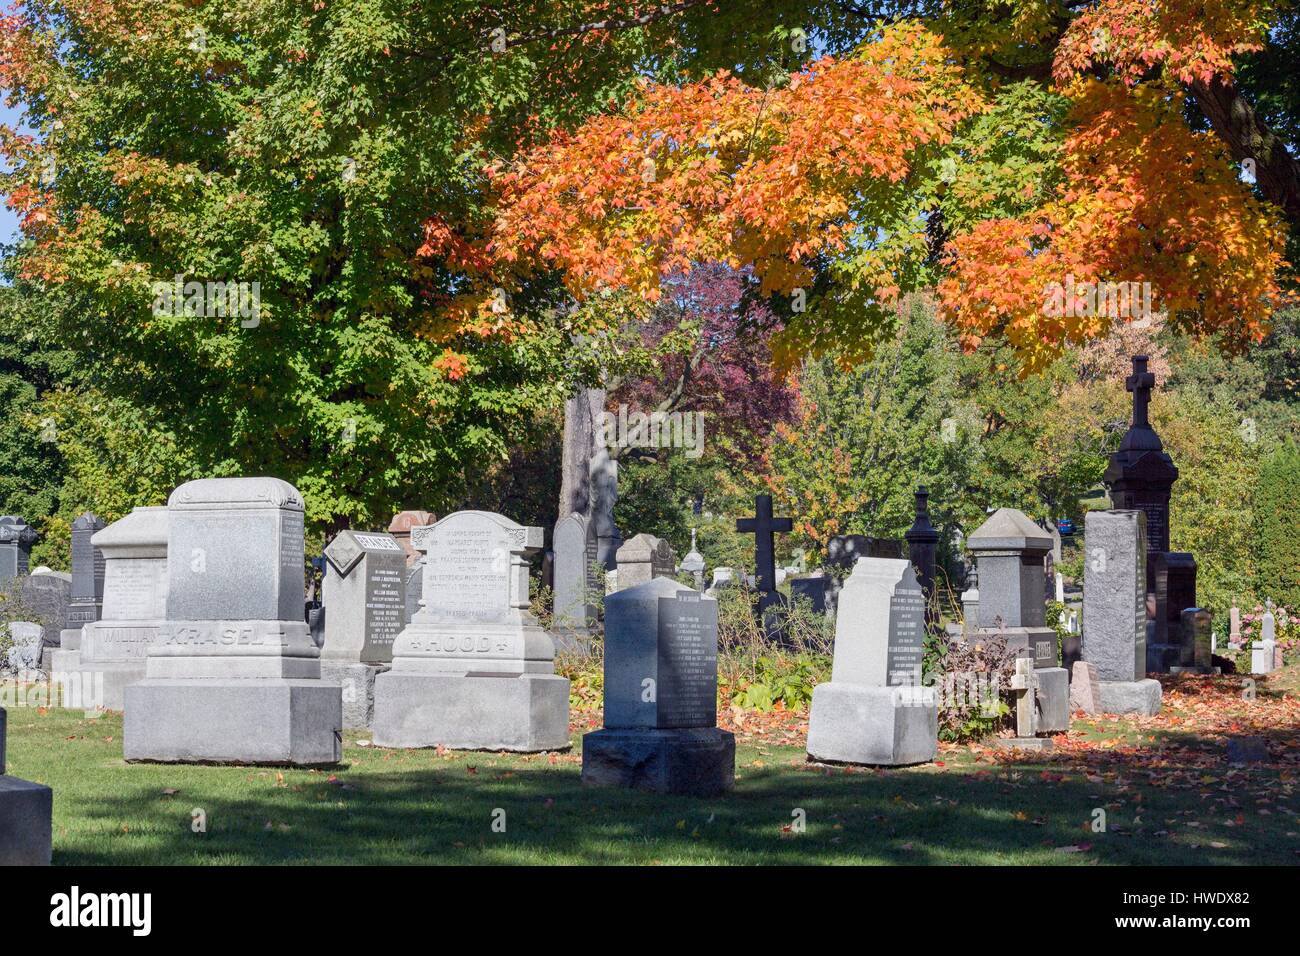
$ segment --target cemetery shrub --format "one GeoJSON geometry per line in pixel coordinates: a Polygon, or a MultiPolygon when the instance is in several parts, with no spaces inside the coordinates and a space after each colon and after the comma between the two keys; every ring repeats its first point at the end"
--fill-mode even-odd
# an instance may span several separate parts
{"type": "Polygon", "coordinates": [[[832,660],[833,626],[826,616],[813,613],[806,601],[774,611],[774,618],[786,635],[780,644],[776,643],[763,631],[754,614],[755,591],[737,582],[719,589],[719,684],[723,702],[766,711],[778,706],[798,710],[806,708],[816,685],[830,680],[832,660]]]}
{"type": "Polygon", "coordinates": [[[983,739],[1009,725],[1014,709],[1014,700],[1010,689],[1015,670],[1016,651],[1007,647],[1005,639],[995,637],[976,641],[950,643],[940,638],[927,643],[925,684],[939,689],[939,739],[953,742],[965,742],[983,739]]]}
{"type": "Polygon", "coordinates": [[[1278,446],[1262,465],[1255,497],[1254,521],[1256,540],[1256,597],[1294,608],[1300,608],[1300,535],[1297,531],[1296,509],[1300,502],[1300,448],[1289,442],[1278,446]]]}

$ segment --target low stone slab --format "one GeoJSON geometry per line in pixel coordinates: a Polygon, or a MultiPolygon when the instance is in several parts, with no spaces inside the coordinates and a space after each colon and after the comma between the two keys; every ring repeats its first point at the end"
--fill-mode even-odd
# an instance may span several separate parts
{"type": "Polygon", "coordinates": [[[304,765],[335,763],[341,758],[342,705],[340,686],[315,679],[198,679],[154,678],[129,686],[125,691],[124,756],[127,761],[304,765]]]}
{"type": "Polygon", "coordinates": [[[582,778],[584,785],[629,788],[661,793],[710,797],[730,791],[735,785],[735,735],[717,728],[677,729],[648,729],[605,729],[583,735],[582,778]]]}
{"type": "Polygon", "coordinates": [[[321,660],[321,680],[339,684],[342,689],[343,728],[348,729],[364,729],[372,726],[374,707],[374,687],[376,677],[390,668],[386,665],[373,665],[356,662],[321,660]]]}
{"type": "Polygon", "coordinates": [[[1051,737],[1014,737],[1012,738],[994,738],[993,743],[997,748],[1005,750],[1016,750],[1036,752],[1051,751],[1054,747],[1051,737]]]}
{"type": "Polygon", "coordinates": [[[1143,716],[1152,716],[1160,712],[1161,707],[1162,689],[1158,680],[1148,678],[1136,681],[1103,681],[1098,684],[1100,693],[1101,709],[1103,713],[1120,715],[1127,714],[1135,714],[1143,716]]]}
{"type": "Polygon", "coordinates": [[[938,697],[935,688],[907,686],[878,687],[832,682],[814,687],[807,748],[809,758],[815,761],[894,766],[929,762],[937,755],[937,721],[938,697]]]}
{"type": "Polygon", "coordinates": [[[32,865],[41,866],[50,864],[52,851],[52,788],[9,776],[0,775],[0,866],[32,865]]]}
{"type": "Polygon", "coordinates": [[[1038,731],[1042,733],[1058,733],[1068,731],[1070,722],[1070,698],[1069,675],[1065,668],[1042,668],[1035,671],[1035,680],[1037,685],[1038,731]]]}
{"type": "Polygon", "coordinates": [[[568,723],[569,680],[554,674],[479,676],[389,671],[376,676],[372,739],[377,746],[399,748],[426,748],[442,746],[452,749],[525,752],[564,750],[570,746],[568,723]]]}

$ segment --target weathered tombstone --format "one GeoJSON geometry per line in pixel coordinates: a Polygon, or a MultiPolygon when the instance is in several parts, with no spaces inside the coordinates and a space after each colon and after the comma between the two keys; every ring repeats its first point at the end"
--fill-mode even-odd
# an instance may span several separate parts
{"type": "Polygon", "coordinates": [[[1183,610],[1181,618],[1180,627],[1188,653],[1185,654],[1185,662],[1171,668],[1174,673],[1187,672],[1207,674],[1213,671],[1212,657],[1213,653],[1212,638],[1212,614],[1207,610],[1193,607],[1183,610]]]}
{"type": "Polygon", "coordinates": [[[1038,668],[1059,667],[1056,631],[1045,624],[1045,582],[1042,563],[1051,546],[1051,537],[1019,510],[1002,507],[967,538],[968,546],[976,558],[979,584],[979,634],[999,634],[1005,638],[1009,649],[1029,649],[1038,668]]]}
{"type": "Polygon", "coordinates": [[[926,599],[926,629],[934,629],[939,619],[935,580],[936,552],[939,534],[930,522],[928,512],[928,489],[919,486],[915,492],[915,521],[904,536],[909,546],[909,558],[917,574],[917,580],[926,599]]]}
{"type": "Polygon", "coordinates": [[[1091,663],[1081,660],[1074,663],[1070,685],[1070,706],[1072,710],[1092,714],[1102,713],[1102,709],[1096,667],[1091,663]]]}
{"type": "Polygon", "coordinates": [[[925,600],[909,561],[895,559],[859,558],[840,595],[831,681],[814,688],[806,751],[813,760],[875,765],[900,765],[931,761],[937,752],[937,690],[922,685],[925,600]]]}
{"type": "Polygon", "coordinates": [[[1095,666],[1102,707],[1105,713],[1152,715],[1159,712],[1162,692],[1158,681],[1146,678],[1146,553],[1145,512],[1135,510],[1092,511],[1085,516],[1085,535],[1082,658],[1095,666]]]}
{"type": "Polygon", "coordinates": [[[1030,657],[1019,657],[1015,662],[1015,673],[1011,680],[1010,688],[1016,695],[1016,736],[1012,738],[995,738],[995,744],[1004,749],[1050,750],[1053,746],[1051,738],[1037,736],[1042,729],[1037,702],[1041,696],[1037,676],[1043,672],[1036,668],[1030,657]]]}
{"type": "Polygon", "coordinates": [[[56,654],[54,667],[61,690],[64,708],[124,710],[126,687],[145,679],[147,650],[158,641],[165,623],[168,582],[167,554],[168,536],[168,511],[167,507],[136,507],[132,512],[93,535],[92,546],[104,556],[104,580],[102,614],[98,620],[82,625],[80,649],[64,649],[56,654]]]}
{"type": "Polygon", "coordinates": [[[60,647],[75,650],[80,648],[81,626],[101,619],[106,569],[103,552],[93,544],[93,536],[105,527],[103,521],[91,512],[86,512],[73,521],[71,529],[71,561],[72,573],[71,604],[68,611],[67,628],[60,636],[60,647]]]}
{"type": "Polygon", "coordinates": [[[720,587],[736,584],[736,577],[734,569],[729,567],[720,566],[714,568],[709,588],[704,592],[710,596],[714,596],[720,587]]]}
{"type": "Polygon", "coordinates": [[[668,541],[643,532],[624,542],[617,552],[617,590],[624,590],[647,582],[655,577],[671,577],[675,570],[675,557],[668,541]]]}
{"type": "Polygon", "coordinates": [[[793,601],[809,601],[812,613],[823,614],[827,613],[828,578],[819,572],[808,575],[790,579],[791,596],[793,601]]]}
{"type": "Polygon", "coordinates": [[[7,715],[4,708],[0,708],[0,866],[33,866],[50,864],[52,856],[52,790],[48,787],[29,782],[7,774],[6,759],[6,745],[7,715]]]}
{"type": "Polygon", "coordinates": [[[695,589],[702,591],[704,587],[703,578],[705,567],[705,561],[703,556],[696,548],[696,529],[691,528],[691,548],[680,564],[680,570],[693,576],[695,589]]]}
{"type": "Polygon", "coordinates": [[[30,551],[37,538],[37,533],[22,518],[15,516],[0,516],[0,592],[6,591],[11,581],[26,576],[30,566],[30,551]]]}
{"type": "Polygon", "coordinates": [[[755,535],[755,565],[757,581],[759,615],[762,620],[769,609],[782,605],[782,599],[776,588],[774,533],[791,531],[793,526],[791,518],[773,518],[772,499],[770,495],[757,495],[755,499],[755,518],[737,519],[736,530],[741,533],[751,533],[755,535]]]}
{"type": "Polygon", "coordinates": [[[436,519],[432,513],[422,510],[405,510],[395,515],[391,521],[388,531],[397,541],[402,548],[407,566],[413,566],[421,559],[421,555],[415,549],[411,543],[411,533],[414,528],[432,525],[436,519]]]}
{"type": "Polygon", "coordinates": [[[1252,644],[1251,655],[1251,674],[1269,674],[1278,667],[1276,651],[1276,619],[1272,609],[1272,601],[1268,600],[1260,622],[1260,637],[1252,644]]]}
{"type": "Polygon", "coordinates": [[[593,521],[585,515],[574,512],[556,523],[553,534],[554,565],[553,576],[553,626],[557,643],[568,649],[583,649],[597,616],[596,600],[601,585],[598,576],[598,542],[593,521]]]}
{"type": "Polygon", "coordinates": [[[611,596],[605,606],[604,729],[583,735],[583,784],[625,787],[663,793],[715,796],[733,788],[735,772],[735,736],[717,727],[717,602],[671,579],[661,577],[611,596]]]}
{"type": "Polygon", "coordinates": [[[1243,642],[1243,637],[1241,629],[1241,616],[1240,609],[1234,604],[1230,610],[1230,632],[1228,638],[1228,647],[1235,650],[1240,648],[1243,642]]]}
{"type": "Polygon", "coordinates": [[[126,688],[123,754],[128,761],[320,764],[337,762],[341,754],[342,705],[340,685],[320,680],[320,654],[304,619],[304,502],[295,487],[274,477],[201,479],[183,484],[171,494],[168,505],[168,569],[167,616],[156,643],[148,649],[145,680],[126,688]]]}
{"type": "Polygon", "coordinates": [[[340,531],[325,549],[326,565],[323,592],[326,611],[321,659],[321,678],[342,685],[344,728],[355,729],[371,726],[375,677],[391,662],[393,642],[406,624],[406,556],[396,537],[383,532],[340,531]]]}
{"type": "Polygon", "coordinates": [[[19,580],[17,590],[19,603],[26,615],[41,625],[44,631],[41,666],[47,666],[50,653],[58,647],[61,636],[67,626],[72,597],[72,578],[70,574],[52,571],[47,568],[39,568],[31,574],[19,580]]]}
{"type": "Polygon", "coordinates": [[[376,677],[373,738],[376,745],[392,747],[438,747],[535,752],[568,747],[569,681],[554,673],[554,643],[529,610],[528,557],[543,545],[542,528],[521,526],[496,513],[463,510],[412,532],[412,545],[426,554],[422,606],[394,643],[392,669],[376,677]]]}
{"type": "Polygon", "coordinates": [[[39,669],[44,630],[40,623],[20,621],[14,621],[7,624],[9,640],[11,644],[7,652],[7,667],[14,672],[34,671],[39,669]]]}

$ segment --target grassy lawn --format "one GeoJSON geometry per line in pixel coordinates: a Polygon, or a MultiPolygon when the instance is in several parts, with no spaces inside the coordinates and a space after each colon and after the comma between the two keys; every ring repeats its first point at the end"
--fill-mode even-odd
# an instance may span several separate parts
{"type": "Polygon", "coordinates": [[[581,733],[597,716],[579,714],[571,753],[531,756],[384,750],[359,744],[365,734],[348,734],[342,764],[334,770],[128,765],[121,758],[121,715],[87,719],[79,712],[9,708],[9,772],[55,788],[54,864],[459,863],[688,863],[1294,864],[1300,861],[1296,786],[1300,760],[1300,703],[1294,695],[1295,672],[1264,685],[1257,701],[1242,701],[1234,678],[1179,680],[1167,685],[1165,714],[1148,720],[1078,719],[1053,756],[1011,756],[980,746],[945,745],[935,765],[895,770],[824,768],[805,763],[802,716],[725,715],[738,734],[736,791],[720,799],[697,799],[583,788],[580,778],[581,733]],[[1237,734],[1264,735],[1272,752],[1268,763],[1233,766],[1225,759],[1226,738],[1237,734]],[[191,832],[192,809],[206,811],[207,833],[191,832]],[[1091,829],[1097,807],[1106,810],[1106,832],[1091,829]],[[492,831],[496,809],[505,810],[505,833],[492,831]],[[797,808],[807,815],[804,833],[792,826],[797,808]]]}

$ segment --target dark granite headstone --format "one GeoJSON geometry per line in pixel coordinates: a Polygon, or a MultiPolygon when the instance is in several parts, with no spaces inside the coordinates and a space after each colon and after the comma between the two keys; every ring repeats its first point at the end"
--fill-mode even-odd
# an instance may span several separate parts
{"type": "Polygon", "coordinates": [[[717,603],[694,591],[682,591],[673,596],[659,598],[658,631],[658,728],[716,727],[717,711],[717,603]]]}
{"type": "Polygon", "coordinates": [[[71,532],[72,584],[68,623],[70,627],[79,628],[85,624],[100,620],[104,591],[105,559],[102,551],[94,547],[91,540],[94,534],[106,526],[94,513],[86,512],[73,521],[71,532]]]}
{"type": "Polygon", "coordinates": [[[1149,573],[1154,601],[1154,616],[1147,648],[1147,670],[1154,672],[1168,672],[1172,667],[1192,666],[1194,656],[1193,635],[1183,632],[1182,616],[1184,609],[1196,607],[1196,563],[1191,553],[1175,552],[1159,552],[1152,556],[1154,571],[1149,573]]]}
{"type": "Polygon", "coordinates": [[[65,573],[44,571],[22,579],[18,591],[19,602],[30,620],[44,627],[44,643],[48,646],[58,646],[63,628],[67,627],[72,595],[72,576],[65,573]]]}
{"type": "Polygon", "coordinates": [[[904,535],[909,547],[909,557],[926,601],[925,621],[927,629],[933,629],[938,621],[938,609],[935,582],[936,552],[939,533],[931,524],[928,514],[928,489],[919,486],[915,493],[915,521],[904,535]]]}
{"type": "Polygon", "coordinates": [[[792,599],[797,601],[804,600],[809,602],[813,613],[826,614],[829,578],[821,574],[815,574],[804,577],[789,578],[792,599]]]}
{"type": "Polygon", "coordinates": [[[900,559],[905,557],[906,542],[901,540],[879,538],[858,534],[837,535],[829,539],[827,547],[826,566],[849,573],[859,557],[900,559]]]}
{"type": "Polygon", "coordinates": [[[1172,484],[1177,480],[1179,473],[1149,421],[1148,412],[1151,391],[1156,383],[1154,375],[1147,371],[1148,356],[1138,355],[1133,358],[1133,373],[1126,381],[1126,388],[1133,393],[1133,419],[1116,452],[1111,455],[1102,479],[1110,492],[1113,510],[1141,510],[1146,516],[1147,555],[1148,573],[1153,571],[1153,554],[1169,551],[1169,503],[1172,484]]]}
{"type": "Polygon", "coordinates": [[[31,548],[37,539],[37,533],[22,518],[14,516],[0,516],[0,591],[4,591],[11,581],[28,574],[31,548]]]}

